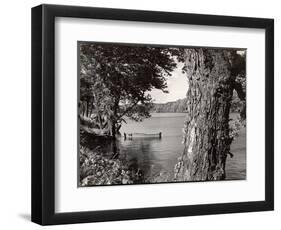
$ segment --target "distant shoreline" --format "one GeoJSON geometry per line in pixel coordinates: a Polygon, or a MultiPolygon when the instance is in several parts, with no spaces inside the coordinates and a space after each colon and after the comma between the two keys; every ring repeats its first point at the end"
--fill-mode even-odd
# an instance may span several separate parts
{"type": "Polygon", "coordinates": [[[151,111],[151,113],[180,113],[187,114],[189,112],[159,112],[151,111]]]}
{"type": "Polygon", "coordinates": [[[153,106],[151,110],[150,110],[151,112],[160,113],[186,113],[187,107],[186,109],[187,102],[187,98],[182,98],[184,99],[179,99],[175,101],[163,103],[153,103],[153,106]]]}

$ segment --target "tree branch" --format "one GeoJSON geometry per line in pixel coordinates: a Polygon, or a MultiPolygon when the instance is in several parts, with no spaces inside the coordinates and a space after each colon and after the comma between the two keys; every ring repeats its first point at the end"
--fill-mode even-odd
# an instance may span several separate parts
{"type": "Polygon", "coordinates": [[[240,116],[242,120],[245,120],[246,118],[246,94],[243,89],[242,83],[240,82],[234,81],[234,88],[237,93],[238,96],[241,101],[242,101],[243,105],[243,106],[240,112],[240,116]]]}
{"type": "Polygon", "coordinates": [[[134,105],[135,107],[140,100],[138,100],[134,103],[133,104],[133,105],[127,108],[122,114],[117,117],[117,121],[118,120],[121,118],[128,112],[134,108],[134,105]]]}

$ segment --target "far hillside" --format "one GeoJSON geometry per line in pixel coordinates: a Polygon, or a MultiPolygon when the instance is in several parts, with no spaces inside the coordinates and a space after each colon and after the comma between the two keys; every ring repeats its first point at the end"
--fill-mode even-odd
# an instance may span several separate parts
{"type": "Polygon", "coordinates": [[[153,106],[151,110],[151,112],[158,113],[179,113],[186,112],[186,107],[187,99],[185,98],[183,99],[179,99],[176,101],[164,103],[154,103],[153,106]]]}
{"type": "MultiPolygon", "coordinates": [[[[186,108],[187,98],[182,98],[184,99],[179,99],[175,101],[164,103],[154,103],[150,111],[154,113],[182,113],[187,112],[186,108]]],[[[231,112],[240,112],[243,106],[238,97],[236,92],[234,90],[233,97],[231,108],[231,112]]]]}

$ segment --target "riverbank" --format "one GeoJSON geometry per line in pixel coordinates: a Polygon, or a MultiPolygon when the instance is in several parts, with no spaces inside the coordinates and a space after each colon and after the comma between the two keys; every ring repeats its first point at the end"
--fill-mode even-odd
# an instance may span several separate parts
{"type": "Polygon", "coordinates": [[[109,185],[116,184],[131,184],[140,183],[142,180],[142,175],[140,171],[130,170],[128,166],[123,164],[121,160],[117,159],[113,159],[104,155],[99,149],[91,150],[85,147],[80,147],[80,152],[79,159],[80,165],[79,186],[109,185]]]}
{"type": "MultiPolygon", "coordinates": [[[[80,143],[85,149],[80,150],[80,156],[83,156],[80,160],[80,168],[81,172],[80,179],[80,185],[85,186],[115,184],[136,184],[174,182],[174,167],[182,153],[184,146],[182,143],[182,129],[184,122],[185,114],[175,113],[153,113],[151,117],[141,122],[136,122],[129,120],[121,127],[121,133],[156,133],[161,131],[163,135],[162,138],[148,137],[135,137],[124,139],[124,136],[118,136],[115,140],[102,136],[94,136],[86,132],[80,134],[80,143]]],[[[233,158],[227,156],[226,169],[226,180],[241,180],[246,179],[246,129],[242,128],[238,133],[238,137],[233,142],[231,146],[231,153],[233,153],[233,158]]],[[[231,114],[230,118],[235,119],[238,114],[231,114]]]]}

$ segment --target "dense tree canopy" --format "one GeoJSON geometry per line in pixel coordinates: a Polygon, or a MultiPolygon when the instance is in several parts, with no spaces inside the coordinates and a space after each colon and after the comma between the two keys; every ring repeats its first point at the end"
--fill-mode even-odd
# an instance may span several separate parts
{"type": "Polygon", "coordinates": [[[170,76],[176,65],[175,57],[179,54],[179,49],[171,49],[159,47],[141,46],[134,46],[106,44],[80,43],[80,102],[81,114],[85,117],[89,117],[93,115],[97,121],[100,130],[108,130],[111,136],[115,136],[124,121],[124,115],[137,121],[150,116],[149,111],[152,99],[149,93],[153,88],[167,92],[167,87],[166,78],[170,76]]]}

